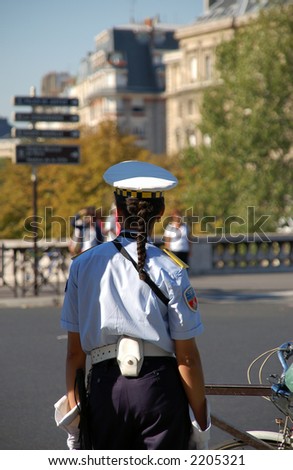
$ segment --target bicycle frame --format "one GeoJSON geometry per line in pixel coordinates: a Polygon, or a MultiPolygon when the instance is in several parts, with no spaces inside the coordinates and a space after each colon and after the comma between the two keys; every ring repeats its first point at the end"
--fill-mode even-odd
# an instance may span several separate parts
{"type": "MultiPolygon", "coordinates": [[[[247,396],[271,396],[271,386],[255,385],[205,385],[206,395],[247,396]]],[[[242,441],[245,444],[259,450],[273,450],[274,448],[262,440],[263,436],[262,437],[258,431],[251,434],[240,429],[218,417],[212,414],[211,417],[212,424],[237,439],[242,441]]],[[[271,431],[270,436],[274,435],[276,441],[277,433],[272,433],[271,431]]]]}
{"type": "MultiPolygon", "coordinates": [[[[278,449],[293,448],[293,432],[288,425],[289,419],[293,419],[293,414],[292,394],[284,384],[285,374],[288,369],[288,359],[293,356],[293,342],[289,341],[274,349],[267,351],[256,358],[250,365],[248,369],[248,378],[250,383],[250,370],[252,365],[260,358],[269,353],[271,356],[276,351],[283,370],[281,376],[275,375],[270,376],[278,380],[274,383],[266,386],[262,385],[260,380],[260,385],[225,385],[206,385],[206,395],[262,396],[267,399],[270,397],[271,402],[283,413],[285,417],[283,429],[279,429],[279,433],[267,431],[254,431],[246,432],[241,430],[217,417],[212,415],[212,423],[219,428],[228,433],[238,440],[251,447],[258,449],[273,449],[273,447],[263,440],[266,440],[270,442],[279,443],[278,449]]],[[[283,420],[276,421],[279,425],[283,424],[283,420]]],[[[267,357],[263,363],[261,369],[267,360],[267,357]]]]}

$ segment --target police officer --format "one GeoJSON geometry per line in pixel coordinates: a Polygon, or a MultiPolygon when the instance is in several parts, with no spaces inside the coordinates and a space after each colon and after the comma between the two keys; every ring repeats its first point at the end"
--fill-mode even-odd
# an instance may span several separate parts
{"type": "Polygon", "coordinates": [[[69,448],[78,448],[78,417],[76,411],[75,377],[77,368],[85,368],[87,354],[92,359],[89,384],[89,411],[90,431],[93,449],[187,449],[192,436],[198,448],[206,448],[209,437],[209,414],[205,396],[203,375],[199,352],[194,338],[203,330],[194,289],[190,284],[185,267],[179,259],[175,261],[148,240],[154,225],[164,214],[164,192],[176,186],[177,180],[171,173],[158,166],[138,161],[126,161],[110,167],[104,175],[105,182],[113,186],[121,232],[116,240],[99,245],[76,257],[71,266],[60,324],[68,331],[66,370],[67,395],[62,398],[63,414],[60,419],[60,403],[55,405],[57,416],[56,421],[58,425],[65,417],[69,448]]]}

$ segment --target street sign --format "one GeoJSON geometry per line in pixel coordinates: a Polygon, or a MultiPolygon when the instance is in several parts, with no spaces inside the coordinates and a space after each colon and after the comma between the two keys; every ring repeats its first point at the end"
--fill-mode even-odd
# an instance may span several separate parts
{"type": "Polygon", "coordinates": [[[14,96],[14,105],[27,106],[78,106],[79,102],[77,98],[49,97],[26,96],[14,96]]]}
{"type": "Polygon", "coordinates": [[[79,146],[62,145],[16,145],[16,163],[21,164],[43,165],[44,164],[78,164],[80,160],[80,150],[79,146]]]}
{"type": "Polygon", "coordinates": [[[14,137],[37,138],[53,138],[57,139],[62,138],[80,138],[80,130],[59,130],[49,129],[45,130],[41,129],[24,129],[12,128],[12,134],[14,137]]]}
{"type": "Polygon", "coordinates": [[[79,120],[79,115],[75,114],[69,114],[47,113],[25,113],[17,112],[14,116],[14,120],[17,121],[42,122],[40,121],[47,122],[78,122],[79,120]]]}

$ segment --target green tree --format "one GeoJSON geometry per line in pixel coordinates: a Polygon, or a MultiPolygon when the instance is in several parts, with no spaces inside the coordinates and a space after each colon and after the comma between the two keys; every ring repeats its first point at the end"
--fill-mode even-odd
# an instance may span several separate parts
{"type": "MultiPolygon", "coordinates": [[[[265,214],[271,215],[265,228],[274,229],[279,217],[292,209],[293,160],[292,155],[293,120],[293,6],[283,7],[279,5],[273,9],[261,11],[257,19],[253,20],[246,26],[235,31],[234,37],[231,41],[222,43],[217,50],[217,72],[220,77],[220,83],[204,93],[202,107],[202,122],[200,127],[203,135],[209,135],[211,139],[211,146],[202,147],[193,152],[193,160],[198,183],[194,185],[194,192],[188,196],[201,211],[216,216],[221,220],[233,215],[245,218],[248,206],[254,206],[256,217],[265,214]]],[[[185,155],[184,164],[188,161],[185,155]]]]}
{"type": "MultiPolygon", "coordinates": [[[[40,237],[45,234],[49,237],[69,236],[70,225],[69,220],[81,208],[92,205],[102,209],[103,215],[107,215],[113,200],[113,189],[106,184],[103,179],[103,174],[108,167],[123,160],[150,160],[149,152],[138,147],[133,136],[122,134],[113,122],[104,122],[96,129],[82,129],[79,143],[81,148],[81,165],[53,165],[39,166],[37,170],[38,180],[38,222],[40,237]]],[[[31,173],[30,165],[17,165],[5,160],[0,169],[0,184],[1,190],[0,211],[0,238],[20,238],[25,234],[29,236],[27,230],[32,231],[31,226],[33,211],[31,173]]]]}
{"type": "Polygon", "coordinates": [[[25,218],[29,216],[31,208],[31,201],[32,195],[30,170],[22,165],[16,166],[8,159],[1,162],[0,173],[0,186],[1,190],[0,207],[0,238],[18,238],[22,232],[25,218]]]}

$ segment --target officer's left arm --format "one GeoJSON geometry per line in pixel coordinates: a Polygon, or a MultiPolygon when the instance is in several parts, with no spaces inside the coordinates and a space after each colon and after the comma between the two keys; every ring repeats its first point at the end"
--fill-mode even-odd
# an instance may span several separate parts
{"type": "Polygon", "coordinates": [[[67,352],[66,363],[66,382],[67,394],[69,405],[71,409],[75,406],[78,400],[77,393],[75,390],[75,385],[76,371],[81,368],[81,369],[85,369],[86,355],[82,349],[80,339],[79,333],[73,332],[68,332],[67,352]]]}

